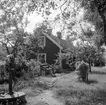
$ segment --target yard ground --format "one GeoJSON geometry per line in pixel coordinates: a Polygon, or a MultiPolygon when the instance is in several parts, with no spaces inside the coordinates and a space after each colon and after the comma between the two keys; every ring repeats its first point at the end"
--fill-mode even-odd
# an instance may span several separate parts
{"type": "MultiPolygon", "coordinates": [[[[21,82],[20,83],[23,87],[19,89],[18,88],[18,92],[20,90],[26,93],[26,97],[27,103],[26,105],[106,105],[106,67],[92,67],[92,71],[89,75],[89,80],[87,84],[86,83],[80,82],[77,80],[77,76],[75,72],[68,73],[56,74],[56,77],[50,77],[52,76],[45,77],[41,77],[30,81],[25,83],[21,82]],[[29,83],[28,84],[28,85],[25,84],[29,83]],[[23,84],[25,85],[22,85],[23,84]]],[[[18,83],[17,87],[19,85],[18,83]]]]}
{"type": "MultiPolygon", "coordinates": [[[[40,77],[40,81],[42,81],[42,83],[46,84],[45,87],[46,87],[45,89],[41,89],[41,91],[37,91],[40,90],[35,88],[37,87],[30,87],[22,89],[22,91],[26,92],[27,105],[106,105],[106,67],[102,67],[98,68],[96,67],[92,67],[92,72],[93,73],[89,74],[89,82],[87,84],[82,82],[79,82],[77,79],[77,75],[73,72],[65,74],[66,73],[61,74],[57,74],[57,77],[40,77]]],[[[41,85],[40,89],[42,87],[41,85]]]]}

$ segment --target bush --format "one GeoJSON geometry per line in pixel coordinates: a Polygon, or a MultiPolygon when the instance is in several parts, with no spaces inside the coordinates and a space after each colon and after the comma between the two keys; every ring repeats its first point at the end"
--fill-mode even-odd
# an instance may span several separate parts
{"type": "Polygon", "coordinates": [[[89,69],[89,65],[83,61],[77,65],[77,69],[76,69],[78,76],[79,80],[81,77],[82,81],[88,81],[88,75],[89,69]]]}
{"type": "Polygon", "coordinates": [[[29,69],[28,72],[29,75],[31,75],[29,76],[33,78],[35,76],[39,76],[40,74],[40,67],[41,63],[40,62],[33,59],[31,59],[28,64],[29,69]]]}
{"type": "Polygon", "coordinates": [[[36,62],[36,59],[32,59],[29,61],[28,61],[24,59],[20,60],[18,57],[16,60],[16,68],[15,66],[16,73],[16,77],[20,78],[21,77],[26,78],[24,79],[32,78],[38,75],[39,75],[40,69],[40,64],[37,60],[36,62]]]}
{"type": "Polygon", "coordinates": [[[95,60],[94,65],[98,67],[100,67],[105,66],[105,62],[102,60],[95,60]]]}

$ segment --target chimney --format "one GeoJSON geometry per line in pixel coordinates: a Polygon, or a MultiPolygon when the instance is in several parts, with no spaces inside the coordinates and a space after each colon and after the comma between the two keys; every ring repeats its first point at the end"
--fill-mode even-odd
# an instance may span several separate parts
{"type": "Polygon", "coordinates": [[[60,39],[62,39],[62,35],[61,32],[57,32],[57,37],[60,39]]]}

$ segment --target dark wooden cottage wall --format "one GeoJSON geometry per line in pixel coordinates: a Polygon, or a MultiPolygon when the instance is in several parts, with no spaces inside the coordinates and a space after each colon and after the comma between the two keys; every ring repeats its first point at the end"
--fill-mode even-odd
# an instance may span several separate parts
{"type": "Polygon", "coordinates": [[[45,36],[46,42],[46,47],[45,45],[44,49],[41,50],[40,53],[46,53],[46,58],[47,56],[46,61],[46,62],[50,64],[54,64],[56,59],[57,59],[57,56],[56,56],[59,52],[59,47],[55,44],[49,39],[45,36]]]}

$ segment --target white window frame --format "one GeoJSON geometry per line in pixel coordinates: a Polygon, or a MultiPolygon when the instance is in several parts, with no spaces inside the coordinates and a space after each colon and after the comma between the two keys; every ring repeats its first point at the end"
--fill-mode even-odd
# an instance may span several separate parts
{"type": "Polygon", "coordinates": [[[46,40],[45,36],[39,36],[39,41],[41,37],[42,38],[44,39],[44,45],[42,45],[38,44],[42,47],[45,47],[46,45],[46,40]]]}
{"type": "Polygon", "coordinates": [[[40,55],[44,55],[45,61],[46,64],[46,53],[38,53],[38,60],[40,61],[39,57],[40,55]]]}

